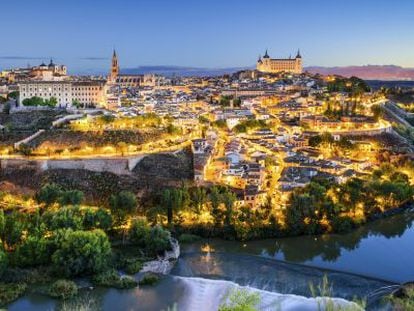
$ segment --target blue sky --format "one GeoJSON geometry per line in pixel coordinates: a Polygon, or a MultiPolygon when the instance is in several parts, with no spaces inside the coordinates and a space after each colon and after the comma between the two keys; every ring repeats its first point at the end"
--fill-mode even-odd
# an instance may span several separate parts
{"type": "Polygon", "coordinates": [[[306,65],[336,66],[374,64],[393,64],[414,68],[414,0],[301,0],[291,1],[269,0],[135,0],[71,0],[66,1],[36,0],[2,0],[0,4],[1,11],[0,18],[1,23],[0,68],[38,63],[51,57],[69,66],[70,71],[107,70],[113,46],[118,51],[121,67],[128,68],[143,65],[173,65],[203,67],[232,67],[253,65],[258,55],[268,48],[270,56],[285,58],[300,48],[306,65]]]}

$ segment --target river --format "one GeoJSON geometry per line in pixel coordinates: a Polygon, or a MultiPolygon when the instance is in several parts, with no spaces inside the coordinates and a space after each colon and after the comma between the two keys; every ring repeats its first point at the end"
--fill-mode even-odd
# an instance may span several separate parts
{"type": "MultiPolygon", "coordinates": [[[[332,295],[337,298],[336,303],[341,304],[356,297],[367,297],[367,310],[386,310],[388,305],[379,303],[379,298],[395,288],[395,284],[414,280],[414,230],[413,226],[414,212],[406,213],[375,221],[348,234],[298,237],[242,242],[215,240],[206,240],[188,245],[183,245],[180,258],[169,275],[164,277],[156,286],[122,290],[98,288],[91,290],[85,290],[81,293],[91,298],[104,310],[164,310],[176,303],[178,310],[191,311],[216,310],[226,293],[232,288],[244,286],[261,294],[261,310],[318,310],[318,300],[313,299],[309,287],[309,283],[318,284],[325,274],[332,288],[332,295]]],[[[8,306],[10,311],[43,310],[52,310],[60,306],[58,302],[38,294],[30,293],[8,306]]]]}

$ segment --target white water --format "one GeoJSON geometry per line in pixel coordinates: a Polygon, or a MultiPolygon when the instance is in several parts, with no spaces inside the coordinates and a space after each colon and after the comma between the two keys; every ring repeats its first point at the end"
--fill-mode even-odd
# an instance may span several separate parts
{"type": "Polygon", "coordinates": [[[333,302],[337,307],[345,307],[355,305],[354,303],[340,298],[309,298],[302,296],[287,294],[283,294],[261,290],[255,288],[240,286],[233,282],[221,280],[213,280],[201,278],[183,277],[175,277],[184,283],[186,291],[178,306],[179,310],[188,311],[212,311],[217,310],[221,303],[226,300],[227,293],[234,289],[246,289],[250,292],[254,292],[259,294],[261,299],[259,310],[264,311],[276,310],[287,311],[312,311],[325,310],[324,306],[327,301],[333,302]]]}
{"type": "Polygon", "coordinates": [[[171,247],[171,251],[165,251],[164,255],[156,260],[150,261],[145,263],[141,271],[142,272],[150,272],[162,274],[169,274],[174,265],[174,263],[178,258],[180,254],[180,247],[178,241],[174,239],[170,239],[171,247]]]}

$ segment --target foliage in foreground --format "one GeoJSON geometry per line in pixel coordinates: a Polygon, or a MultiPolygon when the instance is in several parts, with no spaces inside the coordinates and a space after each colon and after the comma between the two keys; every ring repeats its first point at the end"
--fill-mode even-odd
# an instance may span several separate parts
{"type": "Polygon", "coordinates": [[[412,286],[406,288],[405,287],[403,295],[400,297],[391,296],[390,299],[392,303],[395,310],[398,311],[413,311],[414,309],[414,287],[412,286]]]}
{"type": "Polygon", "coordinates": [[[219,306],[219,311],[254,311],[258,310],[258,307],[260,303],[260,297],[259,293],[254,293],[250,292],[246,289],[234,289],[229,292],[226,297],[224,303],[219,306]]]}
{"type": "Polygon", "coordinates": [[[117,271],[113,269],[102,272],[96,275],[92,278],[92,282],[97,286],[110,287],[112,287],[120,289],[132,288],[136,287],[138,283],[132,278],[128,276],[123,276],[121,277],[117,271]]]}
{"type": "Polygon", "coordinates": [[[51,285],[49,289],[49,295],[54,298],[64,299],[68,299],[73,297],[77,295],[78,291],[77,285],[73,282],[74,281],[61,279],[56,281],[52,284],[51,285]]]}
{"type": "Polygon", "coordinates": [[[13,284],[7,283],[0,283],[0,307],[5,306],[18,298],[23,295],[27,288],[27,284],[23,283],[17,283],[13,284]]]}

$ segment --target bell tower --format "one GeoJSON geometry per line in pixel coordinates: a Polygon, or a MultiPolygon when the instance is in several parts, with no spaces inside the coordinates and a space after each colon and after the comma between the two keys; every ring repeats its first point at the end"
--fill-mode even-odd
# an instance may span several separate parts
{"type": "Polygon", "coordinates": [[[109,80],[112,82],[116,82],[116,80],[119,74],[119,65],[117,55],[115,49],[114,49],[112,58],[111,67],[110,75],[109,80]]]}

